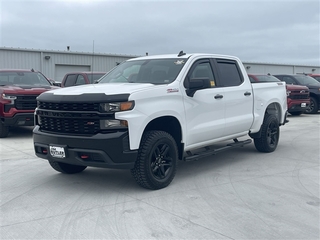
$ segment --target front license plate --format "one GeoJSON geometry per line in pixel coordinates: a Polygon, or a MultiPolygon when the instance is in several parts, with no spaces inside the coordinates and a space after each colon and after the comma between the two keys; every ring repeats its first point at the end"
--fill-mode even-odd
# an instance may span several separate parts
{"type": "Polygon", "coordinates": [[[59,158],[65,158],[65,149],[62,147],[54,146],[50,146],[50,154],[52,157],[59,158]]]}
{"type": "Polygon", "coordinates": [[[301,107],[306,107],[306,103],[301,103],[301,107]]]}

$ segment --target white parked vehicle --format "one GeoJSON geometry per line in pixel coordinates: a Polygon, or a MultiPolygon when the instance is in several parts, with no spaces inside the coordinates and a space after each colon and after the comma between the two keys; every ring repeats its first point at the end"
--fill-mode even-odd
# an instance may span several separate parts
{"type": "Polygon", "coordinates": [[[38,106],[35,113],[36,125],[34,129],[34,144],[36,156],[47,159],[54,169],[63,173],[77,173],[83,171],[87,166],[111,168],[128,168],[139,185],[149,189],[159,189],[168,186],[175,176],[178,160],[193,160],[231,148],[251,143],[251,139],[239,142],[238,138],[247,135],[253,138],[256,149],[262,152],[272,152],[277,148],[279,137],[279,126],[286,124],[287,106],[286,88],[284,82],[270,82],[252,85],[240,60],[236,57],[210,54],[186,54],[182,52],[176,55],[149,56],[131,59],[124,62],[105,75],[97,84],[66,88],[43,93],[38,98],[38,106]],[[212,147],[216,142],[231,140],[225,147],[216,149],[212,147]]]}

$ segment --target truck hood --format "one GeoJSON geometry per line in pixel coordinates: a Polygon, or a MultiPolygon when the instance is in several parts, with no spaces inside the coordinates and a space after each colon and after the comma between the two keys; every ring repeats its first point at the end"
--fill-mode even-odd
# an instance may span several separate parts
{"type": "Polygon", "coordinates": [[[300,85],[296,85],[288,84],[287,83],[286,88],[291,91],[305,90],[309,90],[309,88],[305,86],[300,85]]]}
{"type": "Polygon", "coordinates": [[[311,89],[319,89],[320,87],[320,81],[317,85],[317,83],[313,84],[311,84],[305,85],[311,89]]]}
{"type": "Polygon", "coordinates": [[[100,94],[102,93],[107,95],[124,94],[131,94],[135,92],[152,88],[155,88],[161,85],[155,85],[147,83],[146,84],[142,83],[100,83],[98,84],[90,84],[78,86],[69,87],[58,89],[54,91],[53,92],[54,95],[77,95],[95,93],[100,94]]]}
{"type": "Polygon", "coordinates": [[[6,85],[2,86],[1,84],[0,88],[0,92],[7,94],[31,94],[29,95],[35,94],[39,94],[46,91],[56,89],[60,88],[59,87],[49,86],[42,86],[24,85],[6,85]]]}

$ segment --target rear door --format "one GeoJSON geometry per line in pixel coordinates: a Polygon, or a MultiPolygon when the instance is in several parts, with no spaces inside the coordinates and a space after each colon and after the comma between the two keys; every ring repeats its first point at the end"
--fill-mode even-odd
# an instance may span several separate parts
{"type": "Polygon", "coordinates": [[[251,83],[247,78],[246,82],[238,64],[235,60],[218,59],[214,59],[214,61],[218,70],[218,81],[219,87],[224,88],[223,97],[225,109],[224,115],[225,117],[225,128],[224,135],[227,136],[244,132],[248,132],[252,124],[253,120],[253,92],[252,88],[251,83]]]}

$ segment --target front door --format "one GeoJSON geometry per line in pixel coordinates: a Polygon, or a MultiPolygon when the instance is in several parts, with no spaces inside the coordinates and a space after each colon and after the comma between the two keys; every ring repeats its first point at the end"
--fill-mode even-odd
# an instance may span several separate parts
{"type": "Polygon", "coordinates": [[[212,87],[196,91],[193,96],[184,96],[185,113],[186,115],[187,134],[185,148],[187,150],[206,144],[206,143],[223,136],[225,129],[225,119],[224,115],[225,103],[225,99],[220,97],[224,95],[223,88],[216,88],[216,74],[213,70],[211,61],[208,59],[202,59],[195,62],[191,68],[183,84],[188,84],[188,79],[203,78],[209,78],[212,87]]]}

